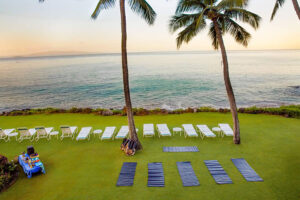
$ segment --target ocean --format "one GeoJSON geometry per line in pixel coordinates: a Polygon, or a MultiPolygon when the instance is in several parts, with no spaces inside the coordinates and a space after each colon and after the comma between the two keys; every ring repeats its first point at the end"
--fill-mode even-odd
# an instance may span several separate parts
{"type": "MultiPolygon", "coordinates": [[[[8,111],[18,109],[55,107],[60,108],[82,107],[99,108],[122,108],[124,104],[121,64],[121,58],[119,54],[102,54],[104,55],[65,56],[0,59],[0,111],[8,111]]],[[[203,51],[201,52],[164,52],[142,53],[132,53],[128,54],[131,92],[133,107],[176,109],[181,108],[209,106],[219,108],[229,107],[223,77],[220,52],[203,51]]],[[[300,50],[278,50],[274,51],[228,51],[230,75],[237,102],[237,107],[260,106],[276,106],[294,104],[300,104],[300,50]]]]}

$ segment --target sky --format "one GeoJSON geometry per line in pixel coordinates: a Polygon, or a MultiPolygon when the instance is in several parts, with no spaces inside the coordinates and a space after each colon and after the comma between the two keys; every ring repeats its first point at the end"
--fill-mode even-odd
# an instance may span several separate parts
{"type": "MultiPolygon", "coordinates": [[[[120,52],[120,41],[121,37],[120,24],[119,4],[117,2],[115,8],[102,11],[96,20],[92,20],[90,16],[99,0],[47,0],[43,3],[39,3],[38,0],[0,0],[0,57],[28,55],[44,52],[52,53],[65,52],[115,53],[120,52]]],[[[293,7],[291,1],[287,1],[281,9],[279,9],[274,21],[270,22],[270,18],[275,0],[251,0],[247,9],[261,16],[263,20],[260,27],[257,31],[246,25],[243,26],[252,34],[252,38],[247,48],[238,44],[229,36],[225,36],[225,45],[228,50],[254,50],[277,49],[300,49],[300,24],[293,7]]],[[[171,34],[168,29],[168,22],[170,18],[174,13],[178,0],[148,0],[148,2],[158,14],[154,25],[150,26],[137,15],[131,11],[128,5],[126,10],[127,18],[128,46],[128,52],[135,52],[170,51],[177,51],[176,44],[176,34],[171,34]]],[[[204,30],[188,44],[184,44],[179,51],[183,51],[213,50],[210,39],[207,35],[208,31],[204,30]]]]}

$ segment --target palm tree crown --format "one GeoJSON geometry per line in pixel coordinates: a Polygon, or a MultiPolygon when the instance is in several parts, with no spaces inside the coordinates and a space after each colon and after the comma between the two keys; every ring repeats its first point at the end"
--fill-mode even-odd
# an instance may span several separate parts
{"type": "Polygon", "coordinates": [[[276,0],[274,8],[271,16],[271,20],[273,20],[276,14],[278,9],[280,8],[278,7],[282,7],[285,1],[286,0],[276,0]]]}
{"type": "Polygon", "coordinates": [[[181,28],[185,28],[178,34],[177,41],[177,47],[179,48],[183,42],[187,43],[193,38],[202,30],[206,27],[208,19],[212,21],[209,26],[209,35],[211,38],[214,49],[218,49],[219,45],[217,38],[217,34],[214,25],[214,21],[221,31],[222,34],[229,33],[234,37],[237,42],[242,44],[246,47],[251,36],[243,27],[238,24],[235,20],[239,20],[250,25],[255,29],[259,28],[259,23],[261,18],[257,15],[244,9],[244,7],[248,2],[245,0],[223,0],[219,2],[216,0],[180,0],[175,14],[171,19],[169,25],[170,31],[174,32],[181,28]]]}
{"type": "MultiPolygon", "coordinates": [[[[275,0],[275,5],[273,9],[273,11],[271,17],[271,21],[273,20],[280,6],[281,8],[285,2],[285,0],[275,0]]],[[[299,4],[297,0],[292,0],[293,5],[297,15],[300,21],[300,9],[299,4]]]]}
{"type": "MultiPolygon", "coordinates": [[[[120,5],[121,27],[122,38],[121,41],[122,63],[123,84],[125,101],[129,128],[130,132],[130,139],[136,142],[136,150],[142,149],[142,145],[138,139],[138,135],[137,135],[133,116],[131,99],[130,95],[129,78],[128,66],[127,55],[127,37],[125,1],[129,4],[131,10],[140,15],[148,24],[153,25],[156,15],[155,11],[152,8],[145,0],[119,0],[120,5]]],[[[117,0],[99,0],[97,5],[91,17],[94,19],[96,19],[101,11],[101,10],[110,8],[114,6],[117,0]]]]}
{"type": "MultiPolygon", "coordinates": [[[[127,0],[128,4],[129,4],[132,11],[140,15],[147,23],[151,25],[154,23],[156,16],[156,14],[152,7],[144,0],[127,0]]],[[[115,6],[116,0],[99,0],[99,1],[91,17],[94,19],[96,19],[101,11],[101,10],[110,8],[115,6]]]]}

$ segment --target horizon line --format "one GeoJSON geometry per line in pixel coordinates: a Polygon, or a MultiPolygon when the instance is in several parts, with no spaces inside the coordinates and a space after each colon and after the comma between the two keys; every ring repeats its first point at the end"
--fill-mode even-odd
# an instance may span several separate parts
{"type": "MultiPolygon", "coordinates": [[[[110,52],[106,53],[102,52],[79,52],[81,53],[74,51],[75,52],[65,51],[57,51],[57,53],[51,54],[51,53],[56,51],[50,51],[48,52],[42,52],[25,55],[5,56],[0,56],[0,60],[4,60],[25,59],[31,59],[42,58],[69,57],[84,56],[88,57],[97,56],[115,55],[119,55],[122,53],[120,52],[110,52]]],[[[169,51],[136,51],[128,52],[128,54],[146,54],[165,53],[181,53],[212,52],[218,52],[219,50],[173,50],[169,51]]],[[[253,49],[249,50],[245,49],[246,50],[227,50],[227,52],[242,51],[281,51],[296,50],[294,51],[300,50],[300,49],[253,49]]]]}

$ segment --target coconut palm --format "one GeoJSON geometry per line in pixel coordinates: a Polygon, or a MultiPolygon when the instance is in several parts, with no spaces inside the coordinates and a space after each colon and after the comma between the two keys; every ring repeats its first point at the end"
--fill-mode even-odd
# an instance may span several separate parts
{"type": "MultiPolygon", "coordinates": [[[[128,119],[128,123],[130,132],[130,138],[135,141],[136,141],[138,145],[137,149],[141,149],[142,147],[141,143],[139,142],[135,127],[132,109],[132,105],[130,96],[129,77],[128,71],[127,54],[127,40],[126,21],[125,4],[125,0],[119,0],[120,6],[121,21],[122,43],[121,47],[122,55],[122,61],[123,81],[124,93],[125,97],[126,109],[128,119]]],[[[154,22],[156,15],[155,11],[152,8],[147,2],[146,0],[126,0],[130,7],[132,11],[138,14],[151,26],[154,22]]],[[[94,19],[96,19],[101,11],[115,6],[116,0],[99,0],[99,1],[91,17],[94,19]]]]}
{"type": "Polygon", "coordinates": [[[220,1],[216,0],[179,0],[175,14],[171,19],[169,25],[170,31],[174,32],[182,28],[184,29],[178,33],[177,40],[177,46],[179,49],[183,42],[187,43],[206,27],[207,23],[209,23],[209,35],[212,40],[212,47],[216,50],[220,47],[222,55],[224,80],[228,98],[229,99],[234,125],[234,144],[240,144],[240,129],[236,103],[234,93],[230,81],[227,56],[223,39],[223,34],[228,33],[234,37],[235,41],[247,47],[251,35],[240,25],[235,20],[239,20],[250,25],[255,29],[259,28],[260,17],[253,13],[244,9],[246,5],[247,1],[243,0],[224,0],[220,1]]]}
{"type": "MultiPolygon", "coordinates": [[[[285,0],[276,0],[274,8],[272,13],[271,20],[271,22],[274,18],[276,14],[279,7],[282,7],[285,2],[285,0]]],[[[298,3],[297,0],[292,0],[293,5],[297,15],[300,21],[300,8],[298,3]]]]}

